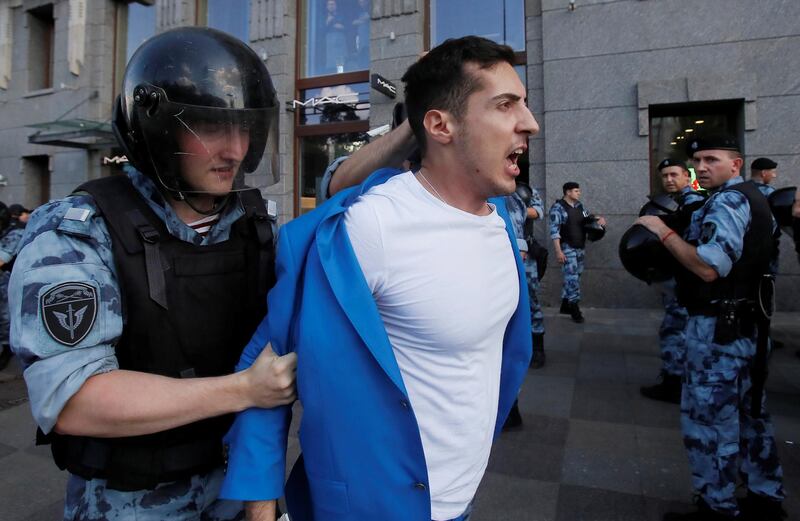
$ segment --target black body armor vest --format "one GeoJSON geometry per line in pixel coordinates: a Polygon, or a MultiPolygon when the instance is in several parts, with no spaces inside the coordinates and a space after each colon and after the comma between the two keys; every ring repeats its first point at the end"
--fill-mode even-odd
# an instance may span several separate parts
{"type": "Polygon", "coordinates": [[[567,214],[567,221],[560,226],[561,242],[575,248],[581,249],[585,247],[586,241],[586,233],[583,226],[585,217],[583,210],[572,206],[562,199],[556,201],[563,206],[567,214]]]}
{"type": "MultiPolygon", "coordinates": [[[[668,226],[682,236],[691,223],[692,214],[704,206],[706,200],[706,196],[701,200],[686,204],[686,198],[691,193],[680,193],[675,199],[680,208],[673,214],[662,218],[668,226]]],[[[702,195],[694,191],[693,195],[702,195]]]]}
{"type": "MultiPolygon", "coordinates": [[[[693,315],[702,314],[713,315],[712,302],[720,300],[755,300],[760,279],[768,270],[770,255],[774,248],[771,213],[767,200],[752,183],[739,183],[723,190],[737,190],[746,197],[750,206],[751,222],[745,234],[742,254],[727,276],[718,278],[712,282],[705,282],[687,269],[680,269],[676,275],[678,285],[677,294],[680,303],[693,315]]],[[[689,242],[697,247],[697,239],[689,242]]]]}
{"type": "MultiPolygon", "coordinates": [[[[259,191],[253,190],[237,193],[246,214],[233,224],[228,240],[215,245],[197,246],[175,238],[125,176],[114,176],[84,183],[77,190],[91,194],[108,225],[122,301],[124,327],[115,349],[120,368],[177,378],[218,376],[232,373],[243,349],[266,312],[266,293],[274,284],[274,251],[272,226],[259,191]]],[[[232,424],[233,414],[228,414],[150,435],[105,439],[52,434],[48,436],[58,466],[86,479],[101,478],[108,480],[108,488],[120,490],[141,490],[155,487],[158,483],[180,479],[215,468],[223,462],[222,438],[232,424]]]]}

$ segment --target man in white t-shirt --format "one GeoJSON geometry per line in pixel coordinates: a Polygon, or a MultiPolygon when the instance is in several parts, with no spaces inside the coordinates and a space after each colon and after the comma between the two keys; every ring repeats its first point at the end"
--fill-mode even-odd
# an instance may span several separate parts
{"type": "MultiPolygon", "coordinates": [[[[292,477],[286,495],[292,520],[321,519],[423,519],[429,509],[432,521],[465,521],[488,462],[492,441],[504,421],[530,358],[530,328],[527,298],[519,293],[525,282],[505,211],[488,200],[514,191],[519,157],[527,151],[528,138],[540,130],[526,103],[526,91],[514,69],[514,50],[476,36],[446,41],[409,68],[404,77],[408,118],[422,155],[420,171],[377,174],[384,182],[367,181],[362,187],[339,194],[327,204],[282,228],[277,271],[286,275],[270,295],[269,315],[244,353],[246,361],[267,336],[279,354],[287,343],[298,355],[298,392],[304,408],[301,436],[306,494],[293,494],[292,477]],[[344,207],[343,227],[364,280],[347,270],[348,251],[329,238],[338,234],[337,210],[344,207]],[[380,365],[378,369],[346,327],[340,328],[339,304],[380,365]],[[382,327],[380,334],[360,323],[376,307],[382,327]],[[292,276],[301,287],[302,302],[286,306],[296,293],[292,276]],[[293,315],[288,328],[281,321],[282,305],[293,315]],[[352,440],[350,418],[358,418],[357,443],[352,440]],[[388,340],[388,359],[379,351],[383,334],[388,340]],[[302,246],[309,229],[314,229],[310,247],[302,246]],[[375,303],[360,301],[362,286],[375,303]],[[424,510],[420,509],[420,491],[428,494],[424,510]],[[387,374],[403,394],[393,399],[398,390],[387,383],[387,374]],[[341,291],[339,278],[350,285],[341,291]],[[291,332],[281,339],[278,330],[291,332]]],[[[249,500],[268,499],[255,484],[264,478],[250,469],[280,468],[269,439],[270,418],[258,425],[242,415],[229,436],[230,460],[223,496],[249,500]]],[[[259,500],[248,505],[250,519],[270,519],[259,515],[259,500]]]]}
{"type": "MultiPolygon", "coordinates": [[[[432,520],[456,519],[468,509],[485,470],[491,446],[497,409],[503,335],[518,300],[517,270],[504,222],[486,199],[514,192],[519,171],[517,161],[527,150],[528,137],[538,131],[538,124],[525,103],[526,91],[512,65],[513,56],[487,63],[458,61],[458,53],[439,53],[422,59],[405,73],[407,109],[410,123],[422,151],[422,168],[415,174],[406,171],[364,194],[346,213],[345,224],[355,252],[378,307],[417,416],[430,480],[432,520]],[[459,75],[459,67],[463,82],[445,81],[445,74],[459,75]]],[[[460,53],[500,53],[501,46],[486,46],[477,39],[465,41],[460,53]]]]}

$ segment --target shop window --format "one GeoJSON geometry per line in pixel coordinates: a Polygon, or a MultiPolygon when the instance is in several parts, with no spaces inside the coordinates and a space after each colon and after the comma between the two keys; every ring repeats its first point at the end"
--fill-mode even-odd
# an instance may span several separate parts
{"type": "Polygon", "coordinates": [[[302,100],[297,100],[292,107],[299,112],[298,119],[298,124],[303,125],[326,124],[353,121],[367,121],[369,117],[369,83],[359,83],[355,84],[340,85],[306,89],[301,92],[302,100]]]}
{"type": "Polygon", "coordinates": [[[301,77],[311,77],[342,73],[369,69],[370,20],[371,0],[304,0],[302,13],[301,60],[301,77]]]}
{"type": "MultiPolygon", "coordinates": [[[[732,101],[655,105],[649,106],[650,130],[650,182],[651,194],[663,193],[657,166],[664,158],[671,157],[688,162],[689,157],[686,152],[686,142],[694,136],[725,133],[736,136],[743,146],[743,101],[732,101]]],[[[695,175],[689,164],[693,182],[695,182],[695,175]]],[[[700,187],[695,183],[695,188],[700,187]]]]}
{"type": "Polygon", "coordinates": [[[337,158],[351,155],[368,141],[365,132],[353,132],[330,135],[320,135],[308,136],[300,138],[299,168],[300,174],[299,186],[300,198],[300,214],[306,213],[316,207],[320,200],[320,184],[326,168],[337,158]]]}
{"type": "Polygon", "coordinates": [[[250,4],[249,0],[207,0],[207,26],[223,31],[245,42],[249,42],[249,32],[250,4]]]}
{"type": "Polygon", "coordinates": [[[145,5],[137,3],[130,3],[127,7],[127,17],[126,32],[124,39],[126,47],[125,52],[125,65],[128,62],[133,54],[143,42],[155,34],[156,26],[156,8],[151,5],[145,5]]]}
{"type": "Polygon", "coordinates": [[[25,185],[25,207],[34,208],[50,201],[51,172],[51,166],[50,157],[45,155],[22,157],[23,165],[23,173],[25,185]]]}
{"type": "Polygon", "coordinates": [[[500,2],[487,2],[483,0],[430,0],[430,34],[431,48],[450,38],[456,38],[468,35],[478,35],[502,44],[508,45],[517,51],[525,51],[525,21],[523,0],[504,0],[500,2]]]}
{"type": "Polygon", "coordinates": [[[36,90],[52,88],[53,84],[55,29],[55,22],[52,4],[47,4],[27,11],[28,18],[29,36],[28,45],[29,53],[27,62],[29,66],[29,90],[36,90]]]}

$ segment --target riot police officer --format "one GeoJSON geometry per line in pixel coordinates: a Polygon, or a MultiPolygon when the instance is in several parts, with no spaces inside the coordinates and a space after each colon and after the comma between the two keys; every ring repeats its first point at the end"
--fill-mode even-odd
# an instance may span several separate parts
{"type": "Polygon", "coordinates": [[[51,444],[56,465],[70,472],[64,519],[95,519],[99,514],[117,519],[242,519],[241,503],[216,499],[223,475],[224,450],[222,440],[235,412],[252,406],[272,407],[293,402],[295,356],[277,357],[268,348],[251,369],[231,375],[242,349],[266,311],[266,293],[273,283],[273,218],[256,187],[276,181],[278,104],[270,76],[261,60],[247,45],[221,32],[205,28],[181,28],[160,34],[145,42],[130,59],[114,110],[113,129],[131,164],[126,175],[89,181],[67,198],[44,205],[33,214],[11,280],[12,346],[24,365],[32,412],[40,429],[38,441],[51,444]]]}
{"type": "Polygon", "coordinates": [[[687,151],[691,156],[701,187],[714,191],[703,207],[695,212],[683,239],[656,216],[643,216],[637,222],[659,236],[667,249],[682,266],[677,275],[679,301],[687,308],[685,376],[681,401],[681,427],[692,473],[692,484],[699,497],[697,511],[686,514],[667,513],[664,521],[736,519],[742,510],[744,517],[766,521],[781,519],[784,515],[781,504],[784,497],[782,475],[769,414],[764,410],[763,379],[767,344],[768,318],[760,310],[768,299],[764,275],[767,275],[774,223],[766,199],[752,184],[741,182],[742,158],[737,140],[729,136],[710,136],[689,141],[687,151]],[[739,471],[746,477],[749,496],[739,505],[735,494],[739,471]],[[756,328],[759,332],[757,350],[756,328]]]}
{"type": "Polygon", "coordinates": [[[777,177],[777,170],[778,164],[769,158],[764,157],[760,157],[751,162],[751,182],[756,185],[763,195],[768,196],[776,190],[771,184],[773,180],[777,177]]]}
{"type": "Polygon", "coordinates": [[[5,369],[12,357],[12,353],[9,344],[9,318],[7,297],[11,266],[17,253],[23,230],[19,227],[12,224],[10,210],[4,203],[0,202],[0,271],[0,307],[0,370],[5,369]]]}
{"type": "MultiPolygon", "coordinates": [[[[659,340],[661,351],[662,366],[659,383],[651,386],[641,387],[640,392],[647,398],[675,403],[680,403],[681,381],[685,348],[685,329],[688,318],[686,309],[678,303],[675,291],[675,278],[662,282],[661,293],[665,314],[659,329],[659,340]]],[[[690,173],[683,161],[673,158],[667,158],[659,163],[658,168],[664,190],[677,204],[677,209],[668,218],[668,222],[675,231],[681,235],[688,225],[692,212],[702,206],[705,198],[692,187],[690,173]]]]}
{"type": "MultiPolygon", "coordinates": [[[[584,318],[579,307],[580,295],[580,278],[583,271],[584,263],[587,232],[584,226],[585,222],[590,216],[580,201],[581,191],[578,182],[568,182],[563,185],[563,198],[557,200],[551,207],[549,212],[550,228],[550,237],[553,241],[556,258],[562,266],[563,282],[561,295],[562,299],[560,313],[571,315],[572,320],[577,323],[582,323],[584,318]]],[[[604,217],[597,217],[596,221],[603,229],[606,224],[604,217]]]]}

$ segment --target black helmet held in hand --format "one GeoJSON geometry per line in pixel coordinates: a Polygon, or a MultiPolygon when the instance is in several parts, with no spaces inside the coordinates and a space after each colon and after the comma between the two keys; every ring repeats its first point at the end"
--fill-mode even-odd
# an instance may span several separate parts
{"type": "Polygon", "coordinates": [[[659,194],[652,196],[648,196],[649,201],[642,207],[639,213],[639,216],[649,215],[660,216],[665,216],[672,215],[679,211],[680,207],[677,201],[673,198],[666,194],[659,194]]]}
{"type": "Polygon", "coordinates": [[[586,236],[589,241],[594,242],[601,240],[605,236],[606,230],[605,226],[601,225],[598,220],[594,215],[585,216],[583,223],[583,229],[586,233],[586,236]]]}
{"type": "Polygon", "coordinates": [[[794,203],[797,187],[785,187],[774,191],[767,197],[773,215],[779,226],[783,228],[788,233],[792,234],[792,227],[793,223],[792,208],[794,203]]]}
{"type": "Polygon", "coordinates": [[[247,182],[253,186],[267,186],[279,180],[277,145],[279,107],[274,87],[265,65],[250,47],[231,36],[213,29],[200,27],[184,27],[158,34],[142,44],[132,57],[125,72],[121,93],[114,106],[113,129],[131,164],[179,199],[196,193],[219,195],[244,188],[244,176],[248,173],[247,182]],[[209,170],[218,169],[220,180],[228,181],[228,188],[220,194],[201,186],[189,179],[187,161],[195,157],[210,163],[209,170]],[[234,143],[240,150],[229,158],[215,155],[220,140],[234,143]]]}
{"type": "Polygon", "coordinates": [[[619,257],[625,269],[635,277],[647,283],[666,281],[674,276],[676,267],[674,258],[661,242],[659,237],[642,225],[635,224],[624,233],[619,243],[619,257]]]}

